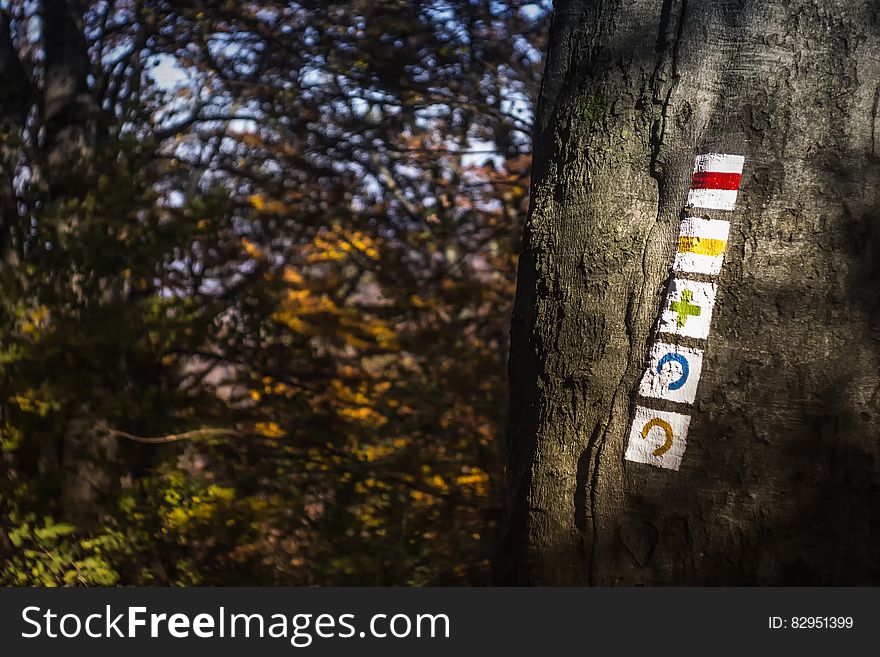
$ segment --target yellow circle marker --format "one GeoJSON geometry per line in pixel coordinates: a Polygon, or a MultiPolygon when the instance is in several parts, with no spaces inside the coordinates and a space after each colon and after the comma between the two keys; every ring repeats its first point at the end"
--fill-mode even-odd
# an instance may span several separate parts
{"type": "Polygon", "coordinates": [[[666,438],[665,443],[654,450],[652,454],[659,457],[666,453],[673,445],[674,434],[671,425],[665,420],[658,418],[654,418],[645,424],[641,431],[642,438],[647,439],[649,432],[655,427],[659,427],[665,432],[666,438]]]}

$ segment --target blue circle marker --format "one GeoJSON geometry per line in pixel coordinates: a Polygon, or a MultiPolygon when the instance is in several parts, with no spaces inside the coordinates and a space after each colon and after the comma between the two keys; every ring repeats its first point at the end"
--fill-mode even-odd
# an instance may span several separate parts
{"type": "Polygon", "coordinates": [[[668,353],[658,361],[657,369],[658,374],[661,373],[664,365],[673,361],[679,363],[682,369],[681,377],[668,385],[668,389],[672,391],[680,389],[684,385],[688,378],[689,374],[689,365],[687,360],[683,355],[675,353],[668,353]]]}

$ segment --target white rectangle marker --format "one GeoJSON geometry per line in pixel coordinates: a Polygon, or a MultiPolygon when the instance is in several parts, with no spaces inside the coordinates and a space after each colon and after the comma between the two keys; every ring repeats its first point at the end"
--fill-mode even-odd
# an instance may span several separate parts
{"type": "Polygon", "coordinates": [[[687,206],[711,209],[728,210],[734,209],[741,180],[744,161],[744,157],[737,155],[715,154],[698,155],[695,162],[691,188],[688,194],[687,206]]]}
{"type": "Polygon", "coordinates": [[[678,470],[686,447],[686,441],[690,420],[689,416],[677,413],[660,411],[636,406],[625,457],[629,461],[643,463],[666,469],[678,470]]]}
{"type": "Polygon", "coordinates": [[[713,220],[691,217],[686,217],[681,223],[674,266],[675,271],[712,275],[716,275],[720,273],[728,240],[730,224],[723,220],[713,220]]]}
{"type": "Polygon", "coordinates": [[[699,282],[681,278],[675,278],[672,282],[664,306],[660,323],[660,332],[700,339],[705,339],[709,333],[717,288],[715,283],[699,282]]]}
{"type": "Polygon", "coordinates": [[[640,384],[639,393],[644,397],[652,397],[689,404],[694,402],[702,368],[703,350],[660,342],[656,342],[651,349],[649,364],[640,384]]]}

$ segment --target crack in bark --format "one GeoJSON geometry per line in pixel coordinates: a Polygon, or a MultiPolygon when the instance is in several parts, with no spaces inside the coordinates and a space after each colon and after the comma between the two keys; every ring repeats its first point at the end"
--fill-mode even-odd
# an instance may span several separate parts
{"type": "Polygon", "coordinates": [[[871,154],[876,156],[876,125],[878,109],[878,105],[880,105],[880,86],[879,84],[875,90],[873,101],[871,116],[871,154]]]}
{"type": "Polygon", "coordinates": [[[658,45],[659,55],[652,79],[652,85],[659,83],[657,77],[667,65],[666,53],[670,53],[669,63],[670,75],[670,82],[662,102],[660,116],[655,122],[652,132],[651,144],[652,148],[650,169],[652,177],[658,180],[662,195],[662,175],[659,169],[659,153],[662,146],[666,130],[666,125],[671,97],[679,79],[678,66],[679,48],[683,32],[685,15],[687,11],[687,0],[681,0],[675,32],[672,42],[671,49],[667,46],[664,33],[670,18],[672,0],[666,0],[661,15],[660,33],[658,37],[658,45]]]}
{"type": "MultiPolygon", "coordinates": [[[[594,431],[587,448],[588,452],[595,451],[595,456],[592,460],[589,491],[590,495],[591,527],[592,539],[590,549],[590,557],[587,572],[588,582],[592,587],[596,582],[594,570],[596,546],[598,542],[599,533],[597,519],[597,491],[600,462],[606,442],[608,430],[611,424],[619,393],[623,389],[626,376],[631,366],[632,356],[632,345],[627,356],[627,362],[614,389],[609,409],[608,420],[603,424],[599,424],[594,431]]],[[[633,306],[634,294],[629,294],[625,322],[628,332],[632,335],[632,319],[631,310],[633,306]]]]}
{"type": "MultiPolygon", "coordinates": [[[[648,278],[648,255],[661,221],[667,192],[660,157],[672,95],[679,79],[677,64],[688,0],[681,0],[674,34],[670,48],[666,40],[666,29],[670,20],[673,0],[666,0],[662,9],[658,40],[658,59],[651,78],[652,94],[659,96],[660,75],[668,63],[670,74],[670,82],[664,94],[659,116],[655,121],[650,134],[650,175],[657,181],[658,189],[656,218],[644,242],[641,257],[641,283],[637,290],[632,290],[628,299],[624,323],[629,342],[626,364],[614,388],[606,422],[598,424],[587,446],[587,451],[596,453],[591,459],[590,487],[589,491],[592,538],[587,572],[589,585],[595,585],[597,580],[596,565],[596,548],[599,538],[599,525],[597,521],[598,499],[598,480],[601,462],[607,440],[607,435],[612,423],[619,396],[626,386],[628,376],[634,364],[634,354],[637,348],[637,324],[645,297],[645,284],[648,278]]],[[[640,352],[645,359],[648,346],[646,341],[640,352]]]]}

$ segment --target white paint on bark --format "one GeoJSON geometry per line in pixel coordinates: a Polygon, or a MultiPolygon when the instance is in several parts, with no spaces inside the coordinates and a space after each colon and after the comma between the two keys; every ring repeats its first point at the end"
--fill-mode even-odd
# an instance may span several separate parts
{"type": "Polygon", "coordinates": [[[700,282],[682,278],[674,278],[665,302],[660,324],[659,332],[699,339],[706,339],[710,330],[712,314],[715,302],[717,287],[715,283],[700,282]]]}
{"type": "Polygon", "coordinates": [[[713,154],[705,154],[697,157],[695,162],[692,187],[688,194],[687,205],[691,207],[725,210],[733,210],[736,202],[745,157],[737,155],[713,154]]]}
{"type": "Polygon", "coordinates": [[[630,431],[628,446],[624,458],[629,461],[647,464],[666,469],[678,470],[680,466],[686,447],[687,434],[691,417],[682,414],[655,410],[637,406],[630,431]]]}
{"type": "Polygon", "coordinates": [[[721,220],[712,220],[694,217],[687,217],[682,220],[674,265],[675,271],[711,275],[718,275],[721,270],[729,234],[729,222],[721,220]]]}
{"type": "Polygon", "coordinates": [[[639,390],[640,396],[658,398],[680,403],[694,403],[702,368],[703,350],[660,342],[656,342],[651,349],[649,365],[643,376],[639,390]]]}

